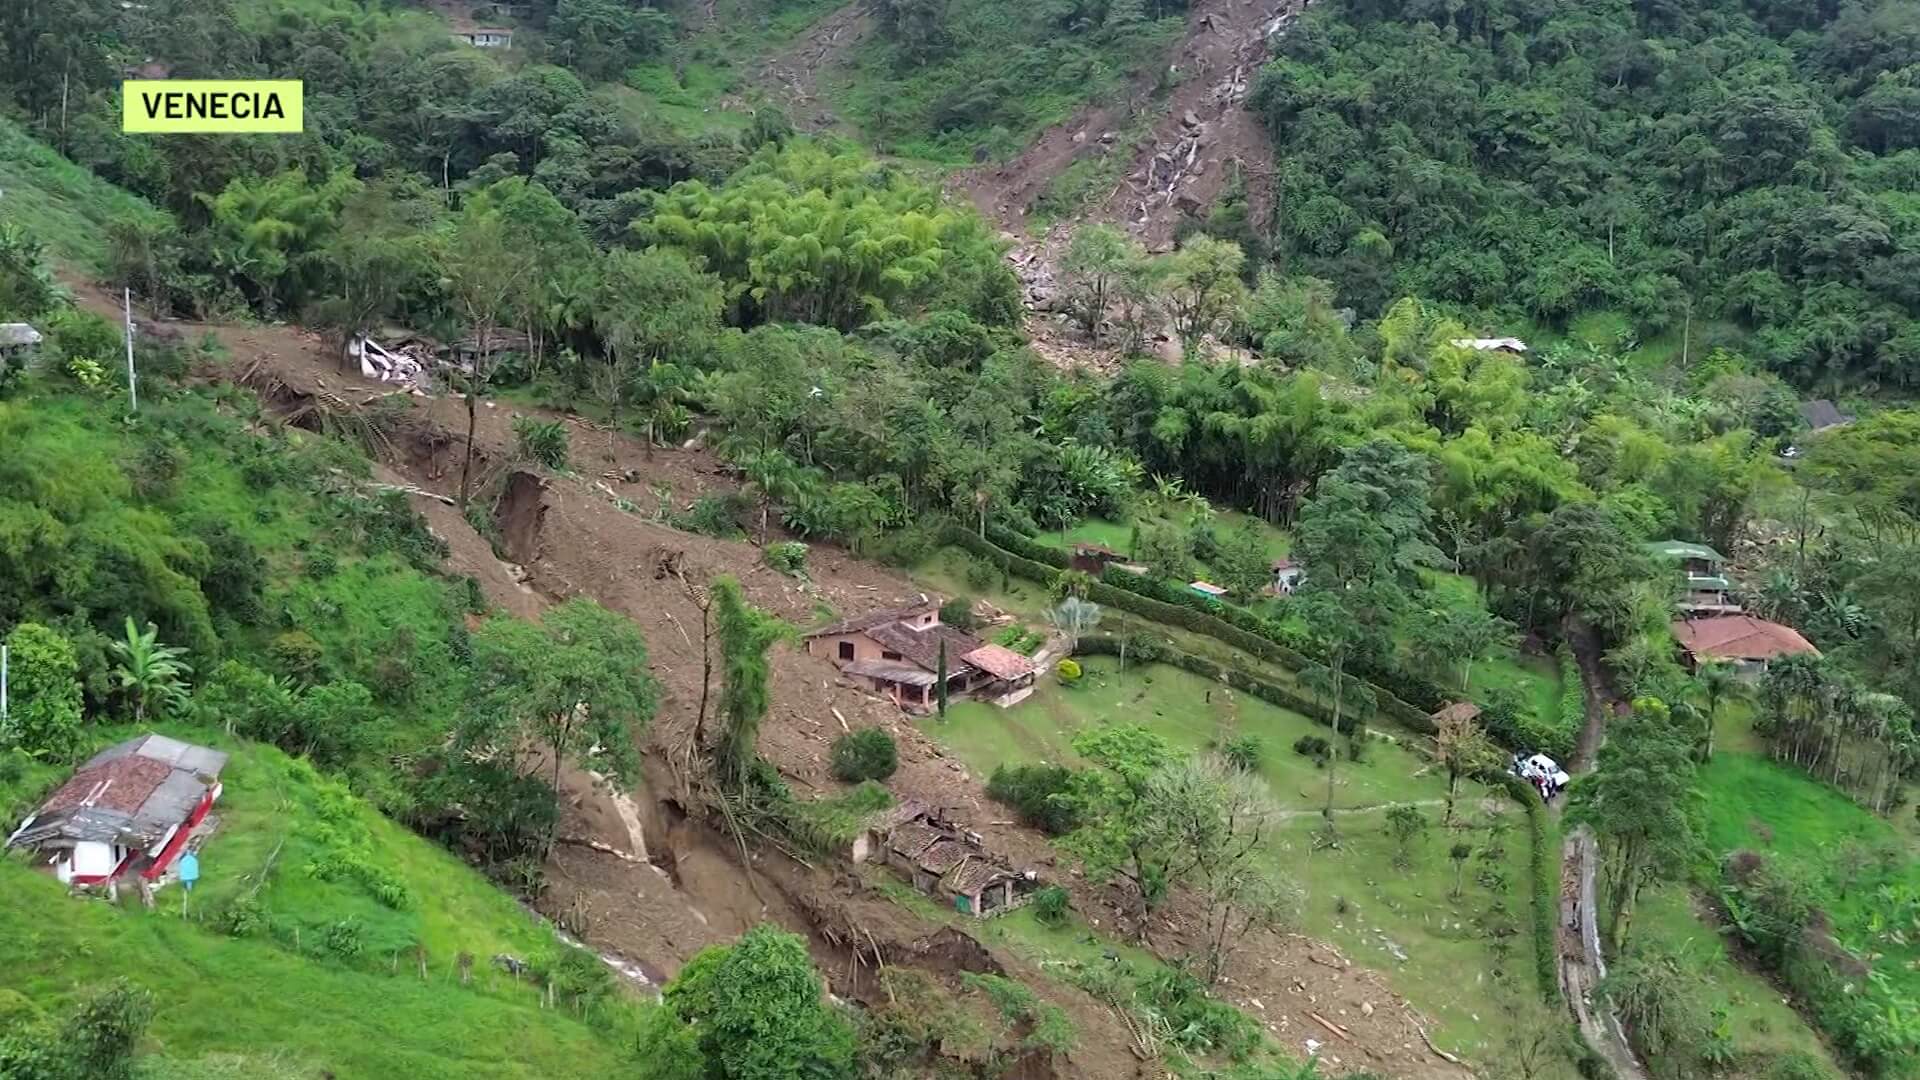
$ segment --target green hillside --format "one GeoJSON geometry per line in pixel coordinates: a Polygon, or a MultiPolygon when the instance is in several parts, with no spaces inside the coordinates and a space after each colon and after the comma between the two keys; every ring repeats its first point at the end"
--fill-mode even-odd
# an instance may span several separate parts
{"type": "MultiPolygon", "coordinates": [[[[0,987],[20,992],[50,1012],[77,995],[123,976],[152,993],[158,1005],[144,1047],[182,1075],[201,1075],[210,1058],[244,1076],[296,1076],[458,1078],[613,1074],[631,1063],[606,1034],[608,1014],[585,1020],[573,1007],[542,1008],[540,991],[492,966],[491,957],[501,952],[544,966],[600,962],[567,946],[477,873],[437,847],[395,825],[302,762],[269,747],[234,742],[204,730],[172,728],[171,733],[232,751],[217,812],[222,823],[200,852],[204,878],[183,915],[179,888],[163,889],[152,912],[124,894],[120,905],[70,897],[56,881],[14,859],[0,860],[0,987]],[[316,873],[343,850],[364,866],[363,877],[395,886],[406,900],[397,908],[381,903],[362,880],[325,880],[316,873]],[[472,985],[460,986],[455,965],[461,951],[475,956],[472,985]],[[426,949],[427,976],[420,977],[415,944],[426,949]]],[[[65,778],[63,770],[8,759],[0,805],[17,806],[65,778]]],[[[102,743],[125,733],[99,733],[102,743]]]]}
{"type": "Polygon", "coordinates": [[[58,257],[90,267],[103,265],[108,255],[109,230],[119,222],[134,221],[157,224],[166,217],[144,200],[100,179],[92,172],[66,159],[30,136],[13,121],[0,114],[0,222],[25,226],[58,257]]]}

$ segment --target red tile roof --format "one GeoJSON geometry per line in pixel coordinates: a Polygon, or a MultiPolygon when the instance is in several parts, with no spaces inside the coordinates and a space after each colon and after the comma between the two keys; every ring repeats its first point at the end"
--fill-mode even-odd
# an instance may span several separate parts
{"type": "Polygon", "coordinates": [[[999,644],[985,644],[960,658],[966,663],[982,670],[998,679],[1010,680],[1033,673],[1036,669],[1028,658],[999,644]]]}
{"type": "Polygon", "coordinates": [[[937,609],[937,605],[929,601],[916,604],[873,611],[838,621],[822,628],[806,632],[803,637],[808,638],[864,631],[874,627],[904,621],[937,609]]]}
{"type": "Polygon", "coordinates": [[[1715,660],[1768,660],[1787,655],[1820,655],[1818,649],[1792,628],[1748,615],[1730,615],[1696,620],[1676,620],[1671,625],[1672,633],[1683,649],[1696,658],[1715,660]]]}
{"type": "Polygon", "coordinates": [[[38,813],[45,814],[82,805],[98,786],[99,792],[89,805],[133,815],[175,770],[167,763],[142,756],[129,755],[78,771],[46,800],[38,813]]]}

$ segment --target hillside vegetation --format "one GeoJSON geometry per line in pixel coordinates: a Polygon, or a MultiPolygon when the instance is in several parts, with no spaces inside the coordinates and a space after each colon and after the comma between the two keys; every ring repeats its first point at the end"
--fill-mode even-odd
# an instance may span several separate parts
{"type": "MultiPolygon", "coordinates": [[[[118,907],[73,899],[56,881],[11,859],[0,861],[0,897],[12,929],[0,935],[4,985],[52,1013],[86,991],[123,978],[144,989],[156,1000],[143,1065],[165,1075],[308,1076],[326,1069],[339,1077],[535,1077],[620,1069],[626,1056],[605,1031],[614,1014],[596,1011],[613,989],[597,958],[568,946],[480,875],[443,850],[399,827],[306,764],[269,747],[233,743],[214,730],[175,727],[172,734],[231,750],[217,831],[199,854],[204,876],[189,898],[177,886],[160,891],[155,910],[143,911],[129,889],[118,907]],[[530,961],[540,973],[556,972],[568,998],[557,1009],[542,1006],[542,976],[515,978],[492,963],[497,954],[530,961]],[[322,876],[330,860],[352,858],[358,878],[322,876]],[[472,985],[463,985],[456,966],[462,953],[472,958],[472,985]]],[[[10,759],[12,780],[0,788],[0,804],[18,810],[39,787],[63,778],[60,770],[10,759]]],[[[95,735],[103,741],[138,729],[95,735]]]]}
{"type": "Polygon", "coordinates": [[[1920,252],[1920,221],[1912,201],[1920,142],[1913,5],[1900,0],[1848,4],[1766,0],[1596,4],[1505,0],[1443,5],[1389,0],[1333,0],[1312,10],[1262,75],[1254,103],[1273,133],[1281,201],[1273,221],[1275,257],[1295,271],[1331,280],[1341,301],[1369,315],[1404,293],[1462,306],[1491,331],[1554,326],[1594,309],[1624,312],[1643,341],[1660,335],[1692,357],[1732,344],[1797,384],[1913,386],[1920,381],[1920,299],[1909,287],[1920,252]]]}
{"type": "MultiPolygon", "coordinates": [[[[1594,833],[1609,977],[1597,990],[1659,1077],[1823,1075],[1808,1033],[1694,977],[1687,910],[1722,911],[1748,947],[1711,958],[1769,967],[1847,1067],[1877,1080],[1913,1075],[1920,1046],[1910,971],[1914,848],[1895,827],[1920,767],[1920,413],[1914,410],[1915,17],[1912,2],[1327,0],[1290,30],[1252,100],[1279,153],[1157,251],[1111,223],[1063,229],[1042,321],[995,231],[902,153],[953,165],[1008,152],[1091,96],[1160,89],[1179,3],[727,3],[642,7],[610,0],[534,0],[511,53],[455,46],[436,15],[362,0],[50,0],[0,7],[0,136],[25,215],[0,202],[0,320],[31,319],[49,340],[0,375],[0,614],[30,706],[0,740],[40,783],[134,719],[184,725],[239,749],[234,832],[204,902],[261,955],[405,983],[406,953],[515,947],[501,898],[425,889],[434,861],[347,793],[530,895],[550,863],[564,760],[631,782],[659,694],[635,623],[578,596],[531,623],[488,612],[476,585],[441,575],[442,546],[353,446],[436,453],[433,480],[486,533],[503,471],[463,453],[502,394],[585,415],[609,429],[607,460],[583,460],[562,419],[521,417],[512,454],[636,504],[652,467],[619,468],[619,435],[649,449],[699,439],[726,480],[689,505],[655,488],[667,526],[760,544],[782,588],[807,589],[805,544],[835,544],[1010,608],[1009,644],[1069,648],[1018,712],[962,706],[924,730],[999,777],[986,792],[1048,841],[1064,882],[1001,934],[1057,939],[1081,923],[1145,942],[1182,970],[1076,966],[1073,985],[1112,1007],[1150,1067],[1262,1080],[1283,1066],[1255,1020],[1221,1000],[1301,960],[1301,928],[1363,951],[1403,996],[1445,1015],[1441,1035],[1489,1070],[1597,1075],[1559,1005],[1555,829],[1533,788],[1499,775],[1515,751],[1580,757],[1564,820],[1594,833]],[[142,409],[127,416],[115,327],[75,311],[52,282],[49,247],[168,314],[309,324],[335,346],[395,323],[474,346],[431,380],[466,430],[420,432],[410,401],[316,395],[294,431],[245,394],[183,382],[205,350],[141,337],[142,409]],[[180,75],[307,79],[310,130],[288,139],[123,136],[114,122],[118,73],[153,58],[180,75]],[[1686,578],[1649,550],[1675,539],[1719,548],[1737,601],[1802,633],[1820,652],[1776,658],[1757,683],[1713,658],[1682,664],[1673,623],[1686,578]],[[750,86],[798,67],[832,68],[823,99],[878,145],[799,135],[750,86]],[[240,878],[278,843],[245,769],[300,828],[256,913],[240,878]],[[1141,569],[1074,570],[1067,538],[1102,539],[1141,569]],[[1081,368],[1027,338],[1034,326],[1112,364],[1081,368]],[[1211,714],[1226,691],[1260,700],[1242,729],[1211,714]],[[1812,429],[1810,394],[1838,399],[1841,423],[1812,429]],[[1715,742],[1730,715],[1753,718],[1736,749],[1715,742]],[[1306,577],[1270,595],[1282,551],[1306,577]],[[1473,778],[1496,781],[1506,802],[1477,806],[1473,778]]],[[[689,963],[659,1008],[630,1014],[640,1069],[716,1078],[1007,1072],[1025,1055],[1075,1065],[1060,1005],[985,976],[948,987],[999,1016],[971,1037],[951,1016],[827,1006],[799,942],[762,929],[689,963]]],[[[717,689],[676,758],[685,813],[825,864],[885,796],[872,788],[805,806],[791,749],[767,654],[791,631],[725,577],[672,589],[696,607],[717,689]]],[[[904,753],[842,772],[940,802],[982,794],[965,773],[918,792],[904,753]]],[[[77,905],[72,916],[159,934],[160,917],[77,905]]],[[[29,996],[62,1017],[70,1004],[36,974],[29,996]]],[[[520,1008],[519,991],[481,989],[482,1008],[520,1008]]],[[[620,1019],[587,1058],[626,1046],[620,1019]]]]}

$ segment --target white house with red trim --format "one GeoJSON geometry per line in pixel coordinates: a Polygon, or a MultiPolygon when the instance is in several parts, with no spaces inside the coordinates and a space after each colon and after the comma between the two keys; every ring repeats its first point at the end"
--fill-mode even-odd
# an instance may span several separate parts
{"type": "Polygon", "coordinates": [[[156,734],[146,734],[105,749],[87,761],[11,834],[5,845],[41,852],[46,864],[63,883],[79,886],[103,885],[133,874],[149,882],[159,879],[173,863],[222,792],[219,776],[228,759],[227,754],[156,734]]]}

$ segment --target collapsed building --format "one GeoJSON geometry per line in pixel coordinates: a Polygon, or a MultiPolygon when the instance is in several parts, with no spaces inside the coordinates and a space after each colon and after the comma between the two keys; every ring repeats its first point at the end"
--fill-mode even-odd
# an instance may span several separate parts
{"type": "Polygon", "coordinates": [[[963,913],[982,919],[1024,906],[1042,885],[1035,871],[1015,869],[1011,863],[987,850],[981,836],[950,821],[939,811],[909,799],[871,818],[853,844],[852,857],[856,863],[882,863],[909,877],[916,889],[963,913]]]}

